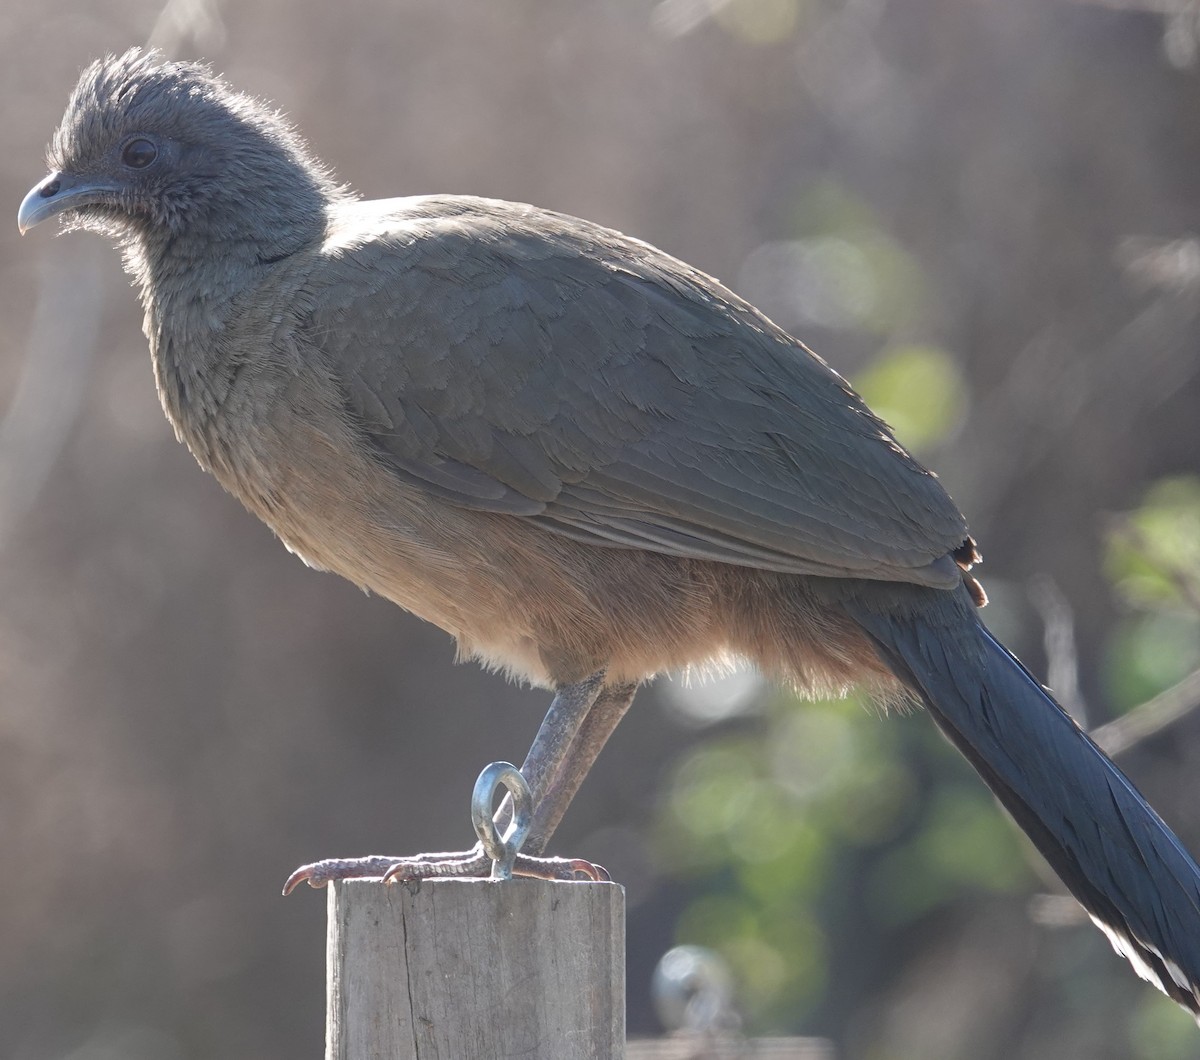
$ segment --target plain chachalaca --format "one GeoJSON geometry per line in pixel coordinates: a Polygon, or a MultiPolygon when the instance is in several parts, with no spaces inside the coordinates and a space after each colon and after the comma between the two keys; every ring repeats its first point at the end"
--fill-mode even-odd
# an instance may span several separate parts
{"type": "MultiPolygon", "coordinates": [[[[556,693],[524,769],[536,800],[529,852],[539,854],[637,686],[658,672],[738,656],[801,691],[866,689],[922,702],[1117,948],[1144,977],[1195,1014],[1200,1008],[1200,869],[1121,772],[976,617],[984,594],[968,571],[979,558],[962,516],[938,482],[827,364],[714,279],[646,244],[585,221],[519,204],[450,195],[363,202],[336,184],[277,113],[232,89],[205,67],[132,51],[94,63],[82,74],[48,154],[52,171],[20,204],[21,231],[52,216],[117,237],[139,287],[162,406],[197,460],[311,566],[333,571],[448,630],[464,654],[556,693]]],[[[434,862],[385,857],[319,862],[296,871],[288,885],[359,875],[471,874],[484,868],[480,851],[434,862]]],[[[583,863],[522,857],[517,871],[565,876],[583,863]]]]}

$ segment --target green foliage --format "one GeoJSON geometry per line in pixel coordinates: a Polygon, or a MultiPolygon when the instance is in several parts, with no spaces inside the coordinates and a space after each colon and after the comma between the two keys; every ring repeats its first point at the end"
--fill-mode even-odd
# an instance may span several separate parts
{"type": "Polygon", "coordinates": [[[1107,573],[1123,597],[1137,607],[1184,606],[1194,611],[1200,598],[1200,480],[1191,475],[1162,479],[1148,490],[1142,504],[1134,511],[1117,520],[1109,537],[1106,561],[1107,573]]]}
{"type": "Polygon", "coordinates": [[[792,223],[793,230],[805,241],[818,266],[814,271],[821,276],[838,304],[838,314],[845,326],[886,337],[914,329],[929,299],[927,283],[917,261],[892,237],[868,204],[839,185],[822,181],[807,189],[798,199],[792,223]]]}
{"type": "MultiPolygon", "coordinates": [[[[826,297],[834,307],[833,317],[844,326],[889,339],[915,330],[928,299],[927,284],[917,261],[893,239],[868,204],[839,185],[825,181],[808,188],[798,199],[792,225],[827,288],[826,297]]],[[[954,356],[934,345],[892,341],[856,379],[854,383],[872,408],[890,424],[905,444],[920,449],[943,439],[954,428],[965,405],[965,385],[954,356]]]]}
{"type": "Polygon", "coordinates": [[[1115,709],[1124,712],[1149,699],[1176,683],[1200,665],[1200,619],[1195,615],[1164,611],[1150,611],[1124,616],[1110,640],[1106,661],[1109,692],[1115,709]]]}
{"type": "Polygon", "coordinates": [[[713,16],[718,25],[747,44],[756,45],[768,45],[782,43],[794,35],[809,6],[804,0],[729,0],[713,7],[713,16]]]}
{"type": "Polygon", "coordinates": [[[1190,1015],[1158,991],[1146,990],[1139,995],[1139,1001],[1129,1028],[1131,1060],[1188,1060],[1196,1056],[1196,1025],[1190,1015]]]}
{"type": "Polygon", "coordinates": [[[947,782],[933,791],[914,834],[882,857],[870,874],[868,890],[872,912],[881,923],[901,926],[950,903],[965,891],[1018,891],[1032,880],[1027,860],[1023,857],[1022,842],[1011,823],[998,812],[993,799],[973,777],[960,783],[947,782]]]}
{"type": "Polygon", "coordinates": [[[1115,704],[1126,710],[1169,687],[1200,665],[1200,480],[1191,476],[1166,478],[1150,487],[1140,507],[1113,520],[1107,543],[1106,571],[1128,609],[1110,643],[1107,662],[1109,682],[1115,704]]]}
{"type": "Polygon", "coordinates": [[[826,935],[842,919],[853,921],[857,930],[890,931],[972,890],[1002,891],[1023,888],[1030,880],[1020,843],[985,791],[923,719],[882,719],[854,698],[797,705],[789,696],[774,701],[762,731],[717,736],[689,753],[675,769],[659,825],[660,849],[667,864],[697,884],[699,896],[686,909],[677,928],[678,941],[714,947],[732,964],[743,1011],[754,1028],[790,1028],[822,999],[828,981],[831,944],[826,935]],[[860,897],[844,885],[861,875],[867,880],[860,897]]]}
{"type": "Polygon", "coordinates": [[[965,405],[965,387],[956,363],[946,351],[931,346],[903,345],[884,350],[854,381],[856,388],[875,412],[891,426],[902,444],[915,450],[927,448],[943,438],[954,428],[965,405]]]}

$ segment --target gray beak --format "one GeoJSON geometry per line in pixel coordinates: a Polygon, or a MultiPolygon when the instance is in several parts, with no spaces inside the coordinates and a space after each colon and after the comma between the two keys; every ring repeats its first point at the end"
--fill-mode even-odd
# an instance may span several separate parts
{"type": "Polygon", "coordinates": [[[119,190],[112,185],[101,182],[85,180],[68,173],[57,172],[50,174],[31,189],[21,202],[18,213],[18,226],[21,234],[50,217],[67,210],[85,205],[112,201],[119,190]]]}

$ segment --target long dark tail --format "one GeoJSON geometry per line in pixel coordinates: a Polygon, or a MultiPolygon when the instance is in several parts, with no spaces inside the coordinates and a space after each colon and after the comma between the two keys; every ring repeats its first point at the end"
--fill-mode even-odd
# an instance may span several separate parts
{"type": "Polygon", "coordinates": [[[939,607],[928,614],[906,610],[902,617],[859,605],[847,609],[869,634],[889,667],[926,705],[941,730],[965,756],[1119,952],[1131,962],[1138,973],[1200,1019],[1200,869],[1168,827],[1124,775],[1021,664],[972,616],[948,629],[939,607]]]}

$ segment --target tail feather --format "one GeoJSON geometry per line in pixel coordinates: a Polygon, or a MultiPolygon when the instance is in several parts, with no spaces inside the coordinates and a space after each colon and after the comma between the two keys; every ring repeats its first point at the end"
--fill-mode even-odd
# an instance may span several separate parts
{"type": "Polygon", "coordinates": [[[1172,832],[1131,783],[1017,659],[978,622],[965,631],[961,619],[949,638],[942,623],[906,613],[902,618],[852,606],[851,615],[867,631],[889,668],[925,703],[938,726],[970,762],[1119,952],[1145,978],[1200,1019],[1200,869],[1172,832]]]}

